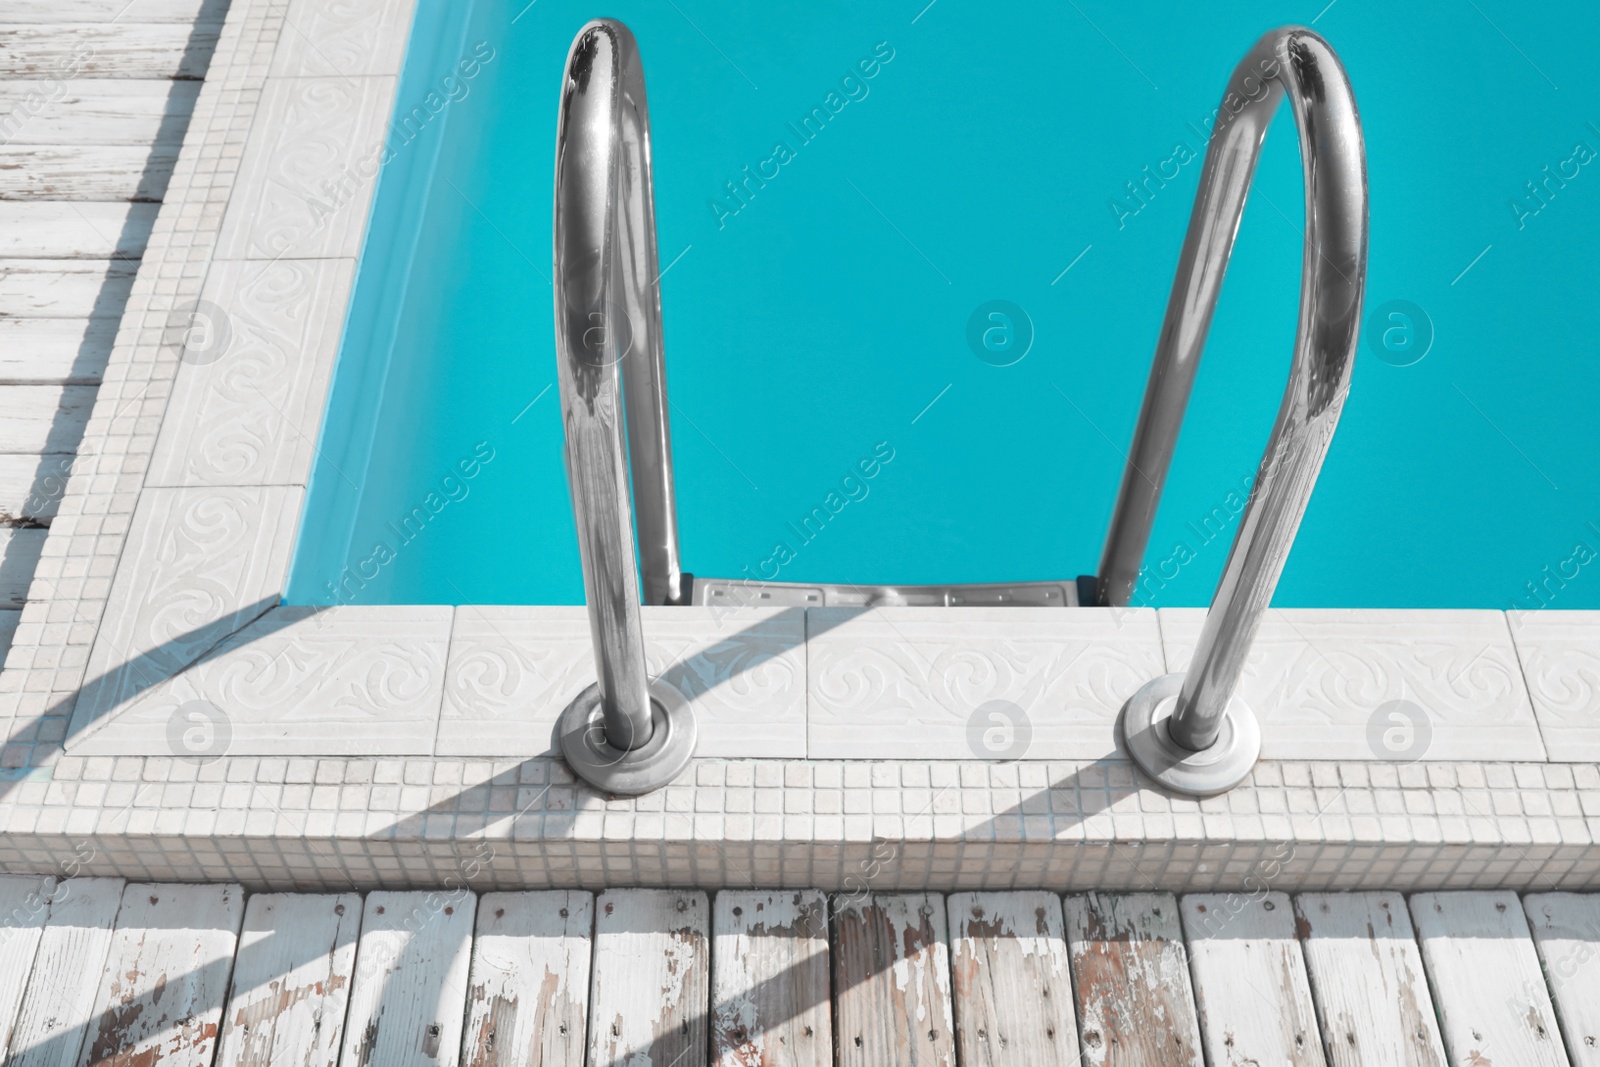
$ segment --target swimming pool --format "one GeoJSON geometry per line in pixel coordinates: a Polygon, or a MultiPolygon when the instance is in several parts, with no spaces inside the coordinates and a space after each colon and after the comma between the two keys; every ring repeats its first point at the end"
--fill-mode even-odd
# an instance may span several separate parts
{"type": "MultiPolygon", "coordinates": [[[[803,17],[732,4],[590,6],[561,0],[422,1],[412,36],[287,593],[289,603],[581,603],[582,588],[564,470],[549,285],[553,156],[559,77],[572,34],[596,13],[625,20],[639,39],[650,93],[657,221],[680,530],[687,570],[713,576],[899,583],[1063,579],[1095,569],[1222,84],[1251,41],[1288,15],[1278,5],[1240,4],[1225,14],[1131,12],[1108,4],[1041,5],[1004,21],[954,2],[815,6],[803,17]]],[[[1274,602],[1293,607],[1600,607],[1600,477],[1587,400],[1600,384],[1592,349],[1600,179],[1588,175],[1600,136],[1583,104],[1600,84],[1587,56],[1600,16],[1578,8],[1538,21],[1507,4],[1371,15],[1340,4],[1301,13],[1340,50],[1363,112],[1372,206],[1367,322],[1348,407],[1274,602]]],[[[1269,135],[1147,558],[1153,605],[1208,602],[1281,393],[1295,327],[1303,206],[1292,119],[1283,112],[1269,135]]]]}

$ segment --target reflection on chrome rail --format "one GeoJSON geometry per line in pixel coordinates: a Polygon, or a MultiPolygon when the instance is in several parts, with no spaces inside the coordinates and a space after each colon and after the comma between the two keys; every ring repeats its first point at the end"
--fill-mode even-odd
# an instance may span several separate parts
{"type": "Polygon", "coordinates": [[[565,710],[559,728],[562,751],[579,775],[612,793],[639,793],[664,785],[686,766],[694,748],[694,721],[687,707],[650,683],[646,669],[635,556],[633,501],[638,503],[639,558],[646,595],[658,603],[682,602],[672,478],[650,163],[648,106],[637,44],[627,28],[614,20],[596,20],[582,27],[570,50],[562,89],[556,153],[553,272],[557,357],[567,462],[598,680],[565,710]]]}
{"type": "Polygon", "coordinates": [[[1224,791],[1247,775],[1259,752],[1259,726],[1231,695],[1296,533],[1347,394],[1357,340],[1367,256],[1367,196],[1364,153],[1355,103],[1344,70],[1328,43],[1307,28],[1284,28],[1265,35],[1238,66],[1219,112],[1097,579],[977,585],[904,586],[697,580],[681,570],[676,526],[651,183],[648,110],[637,46],[628,29],[611,19],[585,25],[569,52],[558,131],[554,245],[557,354],[567,460],[598,679],[565,710],[559,728],[562,751],[578,775],[611,792],[637,794],[670,782],[693,756],[695,722],[683,698],[647,677],[638,591],[652,604],[783,605],[1126,605],[1134,587],[1266,129],[1281,98],[1287,94],[1299,131],[1307,203],[1300,317],[1288,387],[1189,672],[1152,681],[1124,707],[1120,730],[1131,755],[1148,774],[1176,791],[1203,794],[1224,791]]]}
{"type": "Polygon", "coordinates": [[[1356,106],[1347,75],[1330,45],[1310,29],[1290,27],[1265,34],[1234,71],[1209,148],[1098,574],[1100,602],[1123,606],[1134,588],[1266,129],[1285,94],[1298,126],[1306,202],[1300,314],[1289,381],[1239,529],[1187,674],[1155,680],[1125,707],[1122,728],[1131,756],[1153,777],[1177,791],[1205,794],[1223,791],[1245,777],[1259,752],[1259,724],[1232,697],[1248,651],[1285,563],[1347,395],[1358,337],[1367,258],[1368,208],[1364,147],[1356,106]]]}

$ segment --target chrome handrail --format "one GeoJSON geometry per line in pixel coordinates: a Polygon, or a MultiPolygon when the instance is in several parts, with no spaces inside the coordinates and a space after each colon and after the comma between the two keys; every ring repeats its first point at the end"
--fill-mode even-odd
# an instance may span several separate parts
{"type": "Polygon", "coordinates": [[[1286,93],[1298,128],[1306,204],[1300,314],[1289,381],[1245,511],[1187,673],[1152,681],[1123,708],[1122,729],[1130,754],[1148,774],[1177,791],[1203,795],[1225,790],[1247,775],[1259,751],[1259,725],[1232,697],[1246,657],[1286,560],[1347,396],[1358,335],[1367,259],[1368,209],[1364,146],[1355,100],[1345,71],[1331,45],[1310,29],[1289,26],[1264,34],[1235,70],[1214,129],[1099,570],[1099,599],[1115,607],[1131,600],[1193,381],[1266,131],[1281,97],[1286,93]]]}
{"type": "MultiPolygon", "coordinates": [[[[695,722],[682,695],[648,677],[639,600],[640,572],[647,601],[655,604],[746,600],[873,603],[908,600],[1077,603],[1078,594],[1062,583],[1023,583],[1013,586],[841,587],[749,582],[696,582],[681,570],[676,527],[651,181],[648,110],[637,46],[626,26],[598,19],[581,29],[568,56],[558,129],[554,230],[554,279],[559,378],[570,482],[598,680],[569,704],[558,726],[561,750],[579,776],[614,793],[638,793],[666,784],[682,770],[694,752],[695,722]]],[[[1305,172],[1306,216],[1300,319],[1288,387],[1189,671],[1155,679],[1125,705],[1118,727],[1131,756],[1149,774],[1176,791],[1205,795],[1226,790],[1249,773],[1260,750],[1259,724],[1232,694],[1296,533],[1347,394],[1358,333],[1367,251],[1367,194],[1360,124],[1347,77],[1330,45],[1309,29],[1290,27],[1264,35],[1236,69],[1216,121],[1097,581],[1080,579],[1104,604],[1125,605],[1131,597],[1266,129],[1285,92],[1297,122],[1305,172]]]]}
{"type": "Polygon", "coordinates": [[[580,776],[614,793],[641,793],[670,781],[687,763],[694,748],[694,722],[686,704],[667,687],[652,685],[647,672],[635,554],[635,520],[645,595],[653,603],[683,602],[676,528],[651,176],[648,106],[637,43],[624,24],[606,18],[585,24],[570,49],[562,88],[556,151],[553,254],[556,346],[568,474],[598,680],[567,707],[558,729],[563,753],[580,776]]]}

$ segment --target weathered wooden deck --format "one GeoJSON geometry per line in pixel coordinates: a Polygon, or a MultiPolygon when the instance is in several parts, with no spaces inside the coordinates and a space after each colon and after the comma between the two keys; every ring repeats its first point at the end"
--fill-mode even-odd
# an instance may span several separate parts
{"type": "Polygon", "coordinates": [[[0,1034],[8,1065],[473,1065],[855,1067],[911,1065],[1449,1065],[1454,1066],[1600,1064],[1600,896],[1489,892],[1322,894],[1056,894],[1043,892],[826,895],[816,890],[685,891],[632,889],[481,894],[466,891],[248,895],[237,885],[151,885],[82,877],[58,883],[0,877],[0,1034]]]}
{"type": "Polygon", "coordinates": [[[226,9],[226,0],[8,0],[0,5],[0,661],[11,643],[45,538],[59,504],[114,343],[125,304],[177,157],[226,9]]]}

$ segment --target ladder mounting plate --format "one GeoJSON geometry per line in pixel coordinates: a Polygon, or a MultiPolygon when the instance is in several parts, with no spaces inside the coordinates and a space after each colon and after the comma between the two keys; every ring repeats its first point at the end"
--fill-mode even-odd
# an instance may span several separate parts
{"type": "MultiPolygon", "coordinates": [[[[795,607],[972,606],[1076,607],[1084,605],[1079,592],[1085,580],[982,584],[914,585],[876,585],[763,582],[739,579],[711,579],[695,576],[690,602],[696,605],[732,607],[795,607]]],[[[1093,578],[1087,579],[1089,591],[1093,589],[1093,578]]]]}

